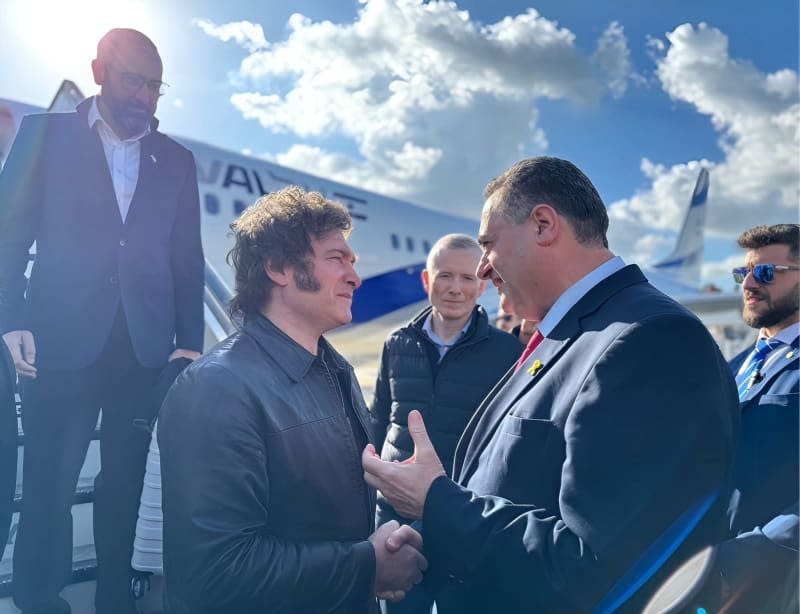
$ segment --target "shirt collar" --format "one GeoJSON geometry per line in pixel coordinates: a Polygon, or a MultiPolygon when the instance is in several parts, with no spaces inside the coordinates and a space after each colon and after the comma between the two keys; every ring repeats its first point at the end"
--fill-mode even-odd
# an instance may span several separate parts
{"type": "Polygon", "coordinates": [[[94,128],[94,125],[99,122],[102,129],[115,143],[130,143],[138,141],[145,136],[149,134],[151,130],[149,123],[141,133],[125,139],[120,139],[119,137],[101,115],[98,105],[98,97],[94,95],[87,117],[88,124],[90,129],[94,128]]]}
{"type": "Polygon", "coordinates": [[[428,336],[434,344],[440,347],[450,348],[454,345],[465,335],[473,319],[474,313],[468,319],[464,326],[459,333],[451,343],[445,343],[432,328],[432,310],[426,318],[423,324],[422,329],[428,336]]]}
{"type": "Polygon", "coordinates": [[[604,280],[625,267],[624,261],[620,257],[615,256],[594,269],[567,289],[556,301],[539,324],[539,330],[544,337],[548,337],[563,318],[575,304],[593,288],[604,280]]]}
{"type": "MultiPolygon", "coordinates": [[[[771,338],[782,342],[790,346],[800,335],[800,322],[796,322],[784,328],[771,338]]],[[[760,334],[759,337],[766,337],[760,334]]]]}

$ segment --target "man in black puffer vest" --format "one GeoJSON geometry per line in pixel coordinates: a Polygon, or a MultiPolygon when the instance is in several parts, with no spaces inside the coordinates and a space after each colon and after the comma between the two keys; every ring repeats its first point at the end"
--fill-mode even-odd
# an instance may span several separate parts
{"type": "MultiPolygon", "coordinates": [[[[412,409],[418,409],[424,417],[431,440],[446,471],[450,474],[456,445],[468,421],[483,399],[522,353],[523,346],[514,336],[490,326],[485,310],[475,303],[486,285],[476,274],[482,251],[475,240],[467,235],[451,234],[440,238],[431,250],[422,274],[422,282],[431,303],[407,325],[390,334],[384,345],[374,398],[370,409],[375,429],[375,441],[382,445],[378,451],[384,460],[404,460],[412,455],[414,446],[407,429],[407,416],[412,409]]],[[[431,611],[432,598],[418,585],[400,603],[382,603],[383,612],[393,614],[427,613],[431,611]]],[[[405,522],[379,493],[376,526],[394,519],[405,522]]]]}

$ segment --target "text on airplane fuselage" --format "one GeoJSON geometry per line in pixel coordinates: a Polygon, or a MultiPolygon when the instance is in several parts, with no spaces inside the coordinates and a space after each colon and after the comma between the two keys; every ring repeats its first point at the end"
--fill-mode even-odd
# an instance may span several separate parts
{"type": "Polygon", "coordinates": [[[201,186],[208,185],[228,190],[245,191],[251,198],[233,198],[231,214],[238,216],[244,209],[252,204],[256,198],[289,185],[298,185],[307,191],[311,190],[319,192],[324,196],[345,205],[354,219],[365,221],[368,219],[365,210],[367,203],[366,199],[350,195],[335,187],[327,190],[325,184],[309,185],[304,182],[283,177],[268,168],[261,171],[234,164],[225,164],[216,159],[204,167],[201,162],[197,161],[198,182],[203,192],[203,208],[207,214],[218,215],[222,213],[219,197],[215,191],[203,191],[201,186]]]}

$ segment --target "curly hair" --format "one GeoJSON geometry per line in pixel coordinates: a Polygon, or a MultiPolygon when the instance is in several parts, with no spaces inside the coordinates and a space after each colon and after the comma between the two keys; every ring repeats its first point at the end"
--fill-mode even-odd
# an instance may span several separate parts
{"type": "Polygon", "coordinates": [[[262,196],[237,219],[231,225],[236,243],[227,256],[227,261],[235,270],[235,290],[229,306],[230,313],[234,318],[259,312],[267,304],[274,283],[266,273],[266,267],[282,271],[288,266],[294,269],[294,278],[299,288],[314,291],[318,286],[313,274],[313,266],[309,257],[313,255],[312,238],[321,240],[331,232],[340,231],[348,238],[352,225],[352,220],[347,208],[340,204],[326,199],[319,192],[307,192],[297,186],[289,186],[278,191],[262,196]]]}
{"type": "Polygon", "coordinates": [[[761,225],[748,229],[739,237],[738,242],[739,247],[747,249],[757,249],[771,245],[785,245],[789,246],[789,255],[793,260],[797,261],[800,254],[799,246],[800,240],[800,225],[796,224],[778,224],[770,226],[761,225]]]}

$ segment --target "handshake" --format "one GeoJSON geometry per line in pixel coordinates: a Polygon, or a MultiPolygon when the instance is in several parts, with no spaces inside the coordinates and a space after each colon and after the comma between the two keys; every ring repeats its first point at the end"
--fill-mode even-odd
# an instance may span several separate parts
{"type": "Polygon", "coordinates": [[[368,538],[375,550],[376,569],[374,589],[377,598],[395,602],[403,599],[408,591],[422,580],[422,572],[427,569],[427,559],[421,554],[422,536],[410,526],[406,525],[401,526],[397,521],[393,520],[382,525],[368,538]]]}
{"type": "MultiPolygon", "coordinates": [[[[365,481],[374,488],[381,491],[397,512],[408,518],[421,519],[425,499],[432,482],[438,477],[446,474],[428,436],[421,414],[415,410],[409,413],[408,427],[416,448],[412,457],[401,463],[382,461],[371,444],[366,447],[362,454],[365,481]]],[[[409,525],[400,526],[396,521],[390,521],[377,529],[369,538],[375,550],[376,560],[375,592],[377,597],[389,601],[401,601],[413,585],[421,581],[423,572],[427,567],[427,561],[421,553],[422,536],[409,525]]]]}

